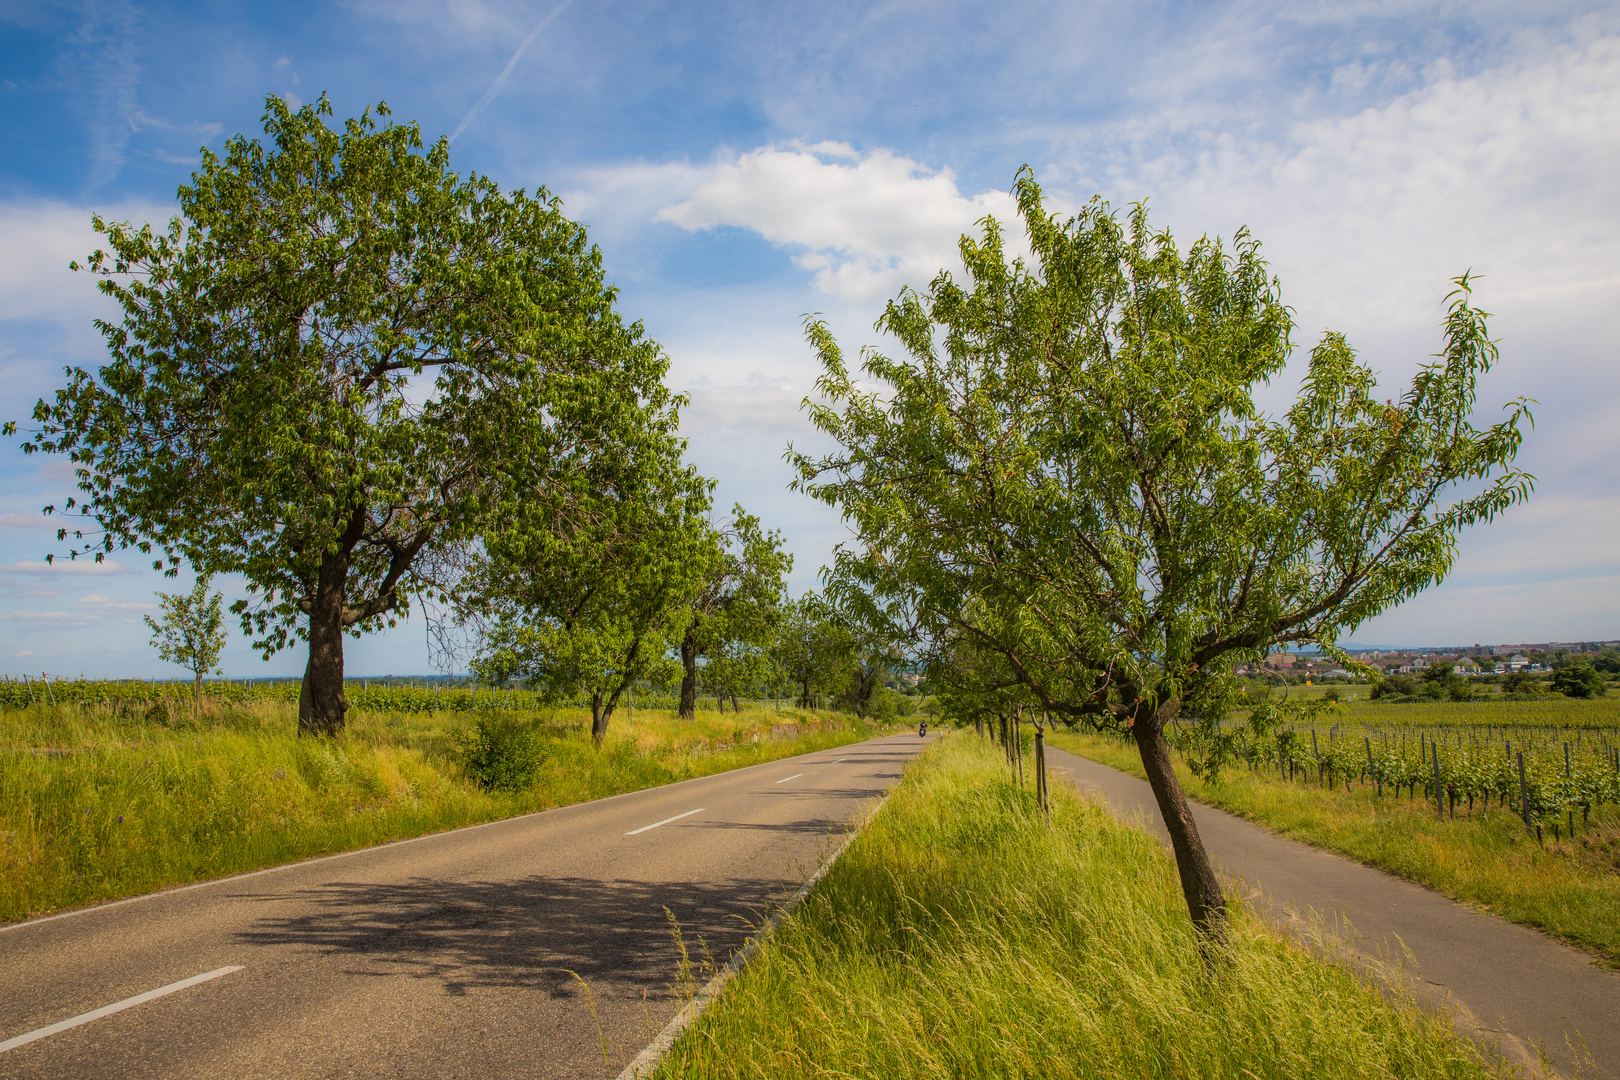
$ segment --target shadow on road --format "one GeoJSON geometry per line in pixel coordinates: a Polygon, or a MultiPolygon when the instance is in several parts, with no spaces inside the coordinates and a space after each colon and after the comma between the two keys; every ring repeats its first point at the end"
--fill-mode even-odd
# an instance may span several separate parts
{"type": "Polygon", "coordinates": [[[702,963],[706,953],[722,964],[791,889],[778,880],[734,880],[712,884],[531,878],[499,882],[453,882],[420,878],[404,884],[335,883],[297,893],[307,906],[303,915],[265,920],[236,936],[245,945],[300,946],[326,954],[347,954],[355,959],[351,974],[438,980],[447,994],[460,995],[478,988],[529,988],[564,998],[580,991],[572,972],[587,981],[598,996],[658,999],[670,996],[677,981],[679,955],[665,908],[675,916],[694,963],[702,963]]]}

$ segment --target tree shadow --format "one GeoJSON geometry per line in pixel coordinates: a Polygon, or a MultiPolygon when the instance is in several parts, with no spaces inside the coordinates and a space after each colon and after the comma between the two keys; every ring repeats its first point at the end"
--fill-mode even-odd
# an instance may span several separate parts
{"type": "Polygon", "coordinates": [[[509,881],[460,882],[419,878],[398,884],[332,883],[294,893],[306,905],[299,915],[264,920],[236,936],[243,944],[294,946],[353,958],[348,974],[437,980],[451,996],[485,988],[533,988],[557,997],[574,997],[579,991],[578,974],[600,996],[658,1000],[674,994],[680,959],[669,918],[672,914],[696,966],[708,955],[721,965],[793,890],[779,879],[733,879],[712,884],[598,880],[532,876],[509,881]]]}

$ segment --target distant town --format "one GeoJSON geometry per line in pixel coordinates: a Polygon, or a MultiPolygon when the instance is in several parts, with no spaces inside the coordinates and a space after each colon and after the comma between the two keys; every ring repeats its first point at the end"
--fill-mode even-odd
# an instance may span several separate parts
{"type": "MultiPolygon", "coordinates": [[[[1346,655],[1387,675],[1421,674],[1432,665],[1446,664],[1458,675],[1502,675],[1520,671],[1537,672],[1551,671],[1564,658],[1584,654],[1598,654],[1620,648],[1620,641],[1553,642],[1410,649],[1346,649],[1346,655]]],[[[1314,681],[1349,680],[1361,677],[1331,659],[1316,653],[1272,652],[1261,663],[1239,666],[1238,675],[1282,675],[1314,681]]]]}

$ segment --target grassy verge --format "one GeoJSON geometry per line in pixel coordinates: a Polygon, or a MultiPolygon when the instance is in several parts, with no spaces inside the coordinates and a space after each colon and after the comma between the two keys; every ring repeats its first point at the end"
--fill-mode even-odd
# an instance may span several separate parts
{"type": "MultiPolygon", "coordinates": [[[[1379,797],[1371,786],[1327,791],[1314,784],[1287,780],[1267,771],[1252,772],[1240,765],[1227,768],[1216,785],[1203,782],[1178,764],[1177,773],[1188,796],[1260,824],[1280,834],[1345,855],[1510,920],[1548,932],[1595,955],[1605,966],[1620,967],[1620,811],[1610,805],[1593,814],[1591,830],[1572,841],[1538,843],[1511,812],[1491,807],[1443,821],[1423,798],[1379,797]]],[[[1136,749],[1113,738],[1057,732],[1051,744],[1139,777],[1144,776],[1136,749]]]]}
{"type": "Polygon", "coordinates": [[[1152,1076],[1473,1077],[1488,1075],[1478,1051],[1437,1018],[1388,1001],[1347,971],[1324,964],[1275,935],[1243,909],[1235,909],[1230,956],[1209,971],[1202,965],[1169,857],[1155,840],[1065,790],[1053,791],[1053,822],[1043,824],[1028,793],[1011,783],[995,749],[957,735],[915,763],[874,822],[661,1065],[659,1077],[1148,1077],[1152,1076]]]}
{"type": "Polygon", "coordinates": [[[466,777],[464,745],[473,717],[456,715],[351,713],[349,731],[335,741],[296,737],[294,705],[262,701],[212,709],[197,723],[182,712],[159,722],[115,706],[43,705],[0,712],[0,920],[14,920],[59,909],[644,788],[843,744],[871,734],[842,715],[827,723],[771,710],[701,714],[693,721],[677,721],[669,713],[638,709],[633,717],[616,717],[604,751],[594,751],[587,736],[588,716],[564,712],[522,717],[537,733],[539,759],[533,783],[515,791],[485,791],[466,777]]]}

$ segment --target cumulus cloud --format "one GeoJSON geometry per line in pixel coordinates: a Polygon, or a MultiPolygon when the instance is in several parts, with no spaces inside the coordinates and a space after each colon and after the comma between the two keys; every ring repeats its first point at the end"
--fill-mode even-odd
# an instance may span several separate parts
{"type": "MultiPolygon", "coordinates": [[[[974,223],[991,214],[1004,223],[1016,220],[1016,207],[1009,193],[994,191],[963,195],[950,169],[932,170],[910,158],[882,148],[863,153],[844,143],[823,142],[764,147],[719,161],[701,171],[695,187],[684,200],[659,209],[656,218],[692,230],[729,226],[751,229],[773,243],[793,251],[796,264],[810,272],[816,289],[845,299],[870,300],[890,295],[902,284],[923,285],[943,267],[957,267],[956,244],[963,232],[975,232],[974,223]]],[[[1016,245],[1022,234],[1014,227],[1008,237],[1016,245]]]]}

